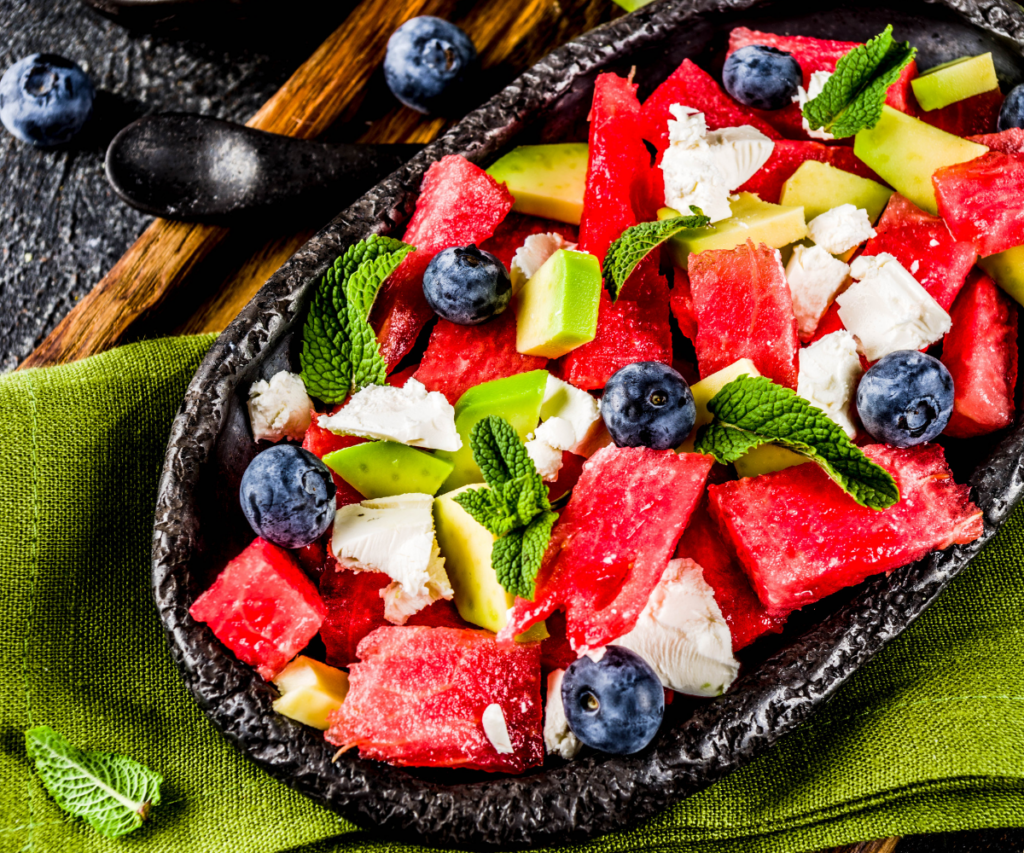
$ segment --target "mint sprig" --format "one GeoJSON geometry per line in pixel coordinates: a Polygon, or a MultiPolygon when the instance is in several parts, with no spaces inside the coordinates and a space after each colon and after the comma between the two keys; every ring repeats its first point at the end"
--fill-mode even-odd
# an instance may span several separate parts
{"type": "Polygon", "coordinates": [[[304,327],[300,360],[302,377],[308,393],[328,403],[343,402],[351,391],[373,384],[386,384],[387,365],[380,353],[378,342],[368,319],[375,299],[384,281],[414,247],[392,238],[373,235],[351,247],[335,261],[317,286],[304,327]]]}
{"type": "Polygon", "coordinates": [[[734,462],[751,449],[767,443],[778,444],[815,462],[858,503],[872,509],[881,510],[896,504],[900,498],[899,490],[891,474],[868,458],[827,415],[789,389],[778,385],[765,377],[744,374],[723,387],[707,405],[715,419],[699,431],[695,446],[697,451],[714,456],[718,462],[725,464],[734,462]]]}
{"type": "Polygon", "coordinates": [[[522,598],[532,600],[535,594],[535,582],[557,515],[551,508],[546,487],[517,432],[509,422],[497,416],[488,416],[475,424],[470,433],[470,445],[473,457],[480,469],[489,488],[466,490],[454,500],[482,526],[499,538],[493,545],[491,561],[499,582],[505,590],[522,598]]]}
{"type": "Polygon", "coordinates": [[[120,755],[78,749],[49,726],[36,726],[25,732],[27,751],[44,786],[61,808],[73,815],[83,818],[99,833],[110,838],[116,838],[139,828],[148,816],[151,806],[159,804],[162,776],[133,760],[120,755]]]}
{"type": "Polygon", "coordinates": [[[892,37],[892,25],[888,25],[883,32],[840,58],[835,71],[826,83],[822,92],[803,107],[803,115],[812,129],[824,129],[836,138],[852,137],[860,130],[873,127],[879,123],[888,88],[899,78],[903,70],[915,57],[916,49],[907,42],[896,42],[892,37]]]}
{"type": "Polygon", "coordinates": [[[692,216],[678,216],[670,219],[642,223],[626,229],[610,246],[604,259],[603,272],[605,284],[614,302],[616,301],[626,281],[637,266],[650,252],[682,230],[705,227],[710,224],[710,219],[704,215],[700,208],[690,206],[692,216]]]}

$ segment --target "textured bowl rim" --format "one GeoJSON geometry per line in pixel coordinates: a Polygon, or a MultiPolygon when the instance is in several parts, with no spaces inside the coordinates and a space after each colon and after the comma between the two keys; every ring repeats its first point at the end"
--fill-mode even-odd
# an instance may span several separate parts
{"type": "MultiPolygon", "coordinates": [[[[153,590],[173,657],[190,692],[219,730],[252,760],[280,780],[357,823],[388,837],[442,846],[483,849],[564,844],[623,829],[700,790],[759,755],[809,717],[859,668],[916,619],[989,539],[1023,493],[1024,419],[1019,411],[1012,430],[970,477],[975,499],[985,514],[983,538],[967,546],[955,546],[866,583],[852,600],[745,676],[725,695],[699,708],[685,723],[661,733],[652,746],[633,757],[586,757],[533,775],[462,784],[440,784],[348,753],[332,764],[332,750],[319,733],[272,712],[273,689],[223,647],[208,628],[190,618],[193,562],[202,546],[195,500],[202,468],[210,461],[236,388],[249,367],[298,325],[309,286],[346,247],[372,233],[390,233],[409,217],[418,181],[430,163],[453,152],[478,162],[494,156],[523,126],[518,118],[568,95],[576,80],[615,61],[617,56],[707,14],[740,13],[771,5],[763,0],[663,0],[589,32],[551,53],[347,209],[299,250],[265,285],[214,344],[193,379],[173,425],[159,485],[153,544],[153,590]]],[[[1019,54],[1024,43],[1024,10],[1005,0],[923,0],[956,13],[962,21],[1011,43],[1019,54]]]]}

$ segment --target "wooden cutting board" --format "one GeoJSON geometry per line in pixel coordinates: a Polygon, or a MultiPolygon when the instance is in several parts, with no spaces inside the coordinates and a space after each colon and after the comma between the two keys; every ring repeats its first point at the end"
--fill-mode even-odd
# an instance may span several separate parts
{"type": "MultiPolygon", "coordinates": [[[[486,0],[475,5],[447,0],[405,0],[383,3],[378,0],[364,0],[318,50],[248,122],[251,127],[301,138],[315,138],[339,121],[368,122],[359,142],[429,142],[443,131],[447,123],[398,106],[369,122],[372,106],[362,101],[372,74],[382,61],[389,35],[403,20],[428,13],[453,20],[465,29],[479,49],[483,67],[499,86],[561,44],[621,13],[609,0],[486,0]]],[[[90,293],[86,295],[18,369],[63,363],[83,358],[137,338],[156,334],[219,332],[235,317],[262,285],[317,229],[262,233],[156,219],[90,293]]],[[[893,853],[899,840],[894,838],[839,848],[829,853],[893,853]]]]}

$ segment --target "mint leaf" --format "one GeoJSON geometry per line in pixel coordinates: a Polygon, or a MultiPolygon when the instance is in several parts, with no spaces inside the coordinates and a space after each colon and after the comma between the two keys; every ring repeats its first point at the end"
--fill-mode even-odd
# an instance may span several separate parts
{"type": "Polygon", "coordinates": [[[61,808],[73,815],[83,818],[102,835],[115,838],[137,829],[148,816],[151,806],[159,804],[162,776],[129,758],[114,754],[79,750],[49,726],[36,726],[26,732],[26,747],[44,786],[61,808]]]}
{"type": "Polygon", "coordinates": [[[900,500],[899,490],[891,474],[873,462],[852,442],[835,422],[790,389],[777,385],[765,377],[754,377],[744,374],[722,388],[708,404],[708,409],[715,417],[712,423],[702,428],[695,444],[696,451],[710,454],[723,464],[733,462],[750,449],[764,443],[779,444],[814,461],[859,504],[877,510],[892,506],[900,500]]]}
{"type": "Polygon", "coordinates": [[[558,513],[547,511],[538,515],[524,528],[519,528],[495,542],[492,552],[492,564],[499,582],[505,590],[524,599],[532,600],[535,594],[535,583],[550,537],[552,528],[558,517],[558,513]]]}
{"type": "Polygon", "coordinates": [[[907,42],[897,43],[892,37],[892,25],[888,25],[883,32],[863,45],[855,48],[839,59],[835,72],[826,83],[822,92],[803,107],[803,114],[812,129],[824,129],[837,138],[853,136],[861,129],[874,127],[880,120],[888,89],[899,77],[903,70],[915,57],[917,51],[907,42]]]}
{"type": "Polygon", "coordinates": [[[352,390],[372,384],[386,384],[387,366],[380,354],[375,334],[368,321],[370,310],[383,282],[413,248],[393,238],[373,236],[350,247],[328,270],[317,287],[304,327],[300,360],[302,377],[308,392],[326,402],[342,402],[352,390]]]}
{"type": "Polygon", "coordinates": [[[711,223],[699,208],[691,206],[692,216],[680,216],[670,219],[642,223],[625,230],[620,237],[611,244],[604,259],[603,272],[605,282],[613,301],[617,300],[621,289],[632,272],[647,255],[661,244],[682,230],[706,227],[711,223]]]}
{"type": "Polygon", "coordinates": [[[532,478],[545,487],[515,428],[503,418],[491,415],[482,419],[473,426],[470,436],[470,446],[474,460],[480,468],[486,483],[494,489],[501,487],[508,481],[523,478],[532,478]]]}

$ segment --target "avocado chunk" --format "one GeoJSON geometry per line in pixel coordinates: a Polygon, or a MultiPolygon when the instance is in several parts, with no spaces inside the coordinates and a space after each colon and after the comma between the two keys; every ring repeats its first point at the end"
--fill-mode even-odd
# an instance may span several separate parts
{"type": "MultiPolygon", "coordinates": [[[[667,243],[673,263],[684,269],[688,268],[688,255],[715,249],[731,249],[751,239],[755,244],[764,243],[774,248],[780,248],[808,236],[804,210],[798,206],[783,206],[761,201],[755,194],[743,192],[730,202],[732,216],[704,228],[686,229],[676,234],[667,243]]],[[[659,220],[679,216],[678,212],[669,208],[661,208],[658,213],[659,220]]]]}
{"type": "Polygon", "coordinates": [[[688,438],[677,448],[677,452],[694,452],[694,445],[698,429],[713,420],[713,416],[708,409],[708,402],[726,385],[744,374],[754,377],[761,375],[751,359],[743,358],[690,386],[696,410],[694,427],[688,438]]]}
{"type": "Polygon", "coordinates": [[[957,102],[998,88],[999,84],[991,52],[976,56],[964,57],[930,68],[911,81],[911,85],[918,103],[925,112],[943,108],[957,102]]]}
{"type": "Polygon", "coordinates": [[[512,210],[578,225],[581,219],[588,161],[588,143],[562,143],[519,146],[501,158],[486,171],[498,183],[505,183],[515,200],[512,210]]]}
{"type": "Polygon", "coordinates": [[[347,694],[349,685],[347,674],[341,670],[300,654],[272,680],[282,695],[272,703],[276,712],[318,729],[325,730],[329,727],[328,714],[341,706],[347,694]]]}
{"type": "Polygon", "coordinates": [[[737,473],[744,478],[757,476],[810,462],[808,458],[780,446],[771,444],[765,444],[750,450],[734,463],[737,473]]]}
{"type": "Polygon", "coordinates": [[[434,495],[453,470],[452,463],[406,445],[388,440],[360,444],[334,451],[324,456],[324,463],[367,498],[382,498],[411,493],[434,495]]]}
{"type": "Polygon", "coordinates": [[[489,415],[499,416],[510,422],[522,440],[537,427],[549,373],[545,370],[536,370],[480,384],[471,388],[460,397],[455,406],[455,424],[463,443],[459,451],[436,451],[435,458],[449,462],[455,467],[440,489],[443,493],[467,484],[483,482],[483,477],[473,458],[470,443],[470,433],[476,423],[489,415]]]}
{"type": "Polygon", "coordinates": [[[784,206],[803,206],[805,220],[809,222],[818,216],[846,202],[867,211],[872,224],[877,222],[893,191],[877,182],[817,161],[809,160],[801,164],[789,179],[783,183],[779,203],[784,206]]]}
{"type": "Polygon", "coordinates": [[[1011,248],[1000,253],[979,259],[978,264],[1007,294],[1017,302],[1024,306],[1024,245],[1011,248]]]}
{"type": "Polygon", "coordinates": [[[911,116],[885,105],[877,126],[859,131],[855,137],[854,154],[900,193],[919,207],[935,215],[938,211],[932,176],[938,168],[975,159],[988,151],[987,147],[945,132],[911,116]]]}
{"type": "Polygon", "coordinates": [[[514,297],[514,307],[517,317],[517,350],[521,353],[556,359],[595,338],[602,283],[599,260],[594,256],[586,253],[560,248],[545,262],[514,297]]]}

